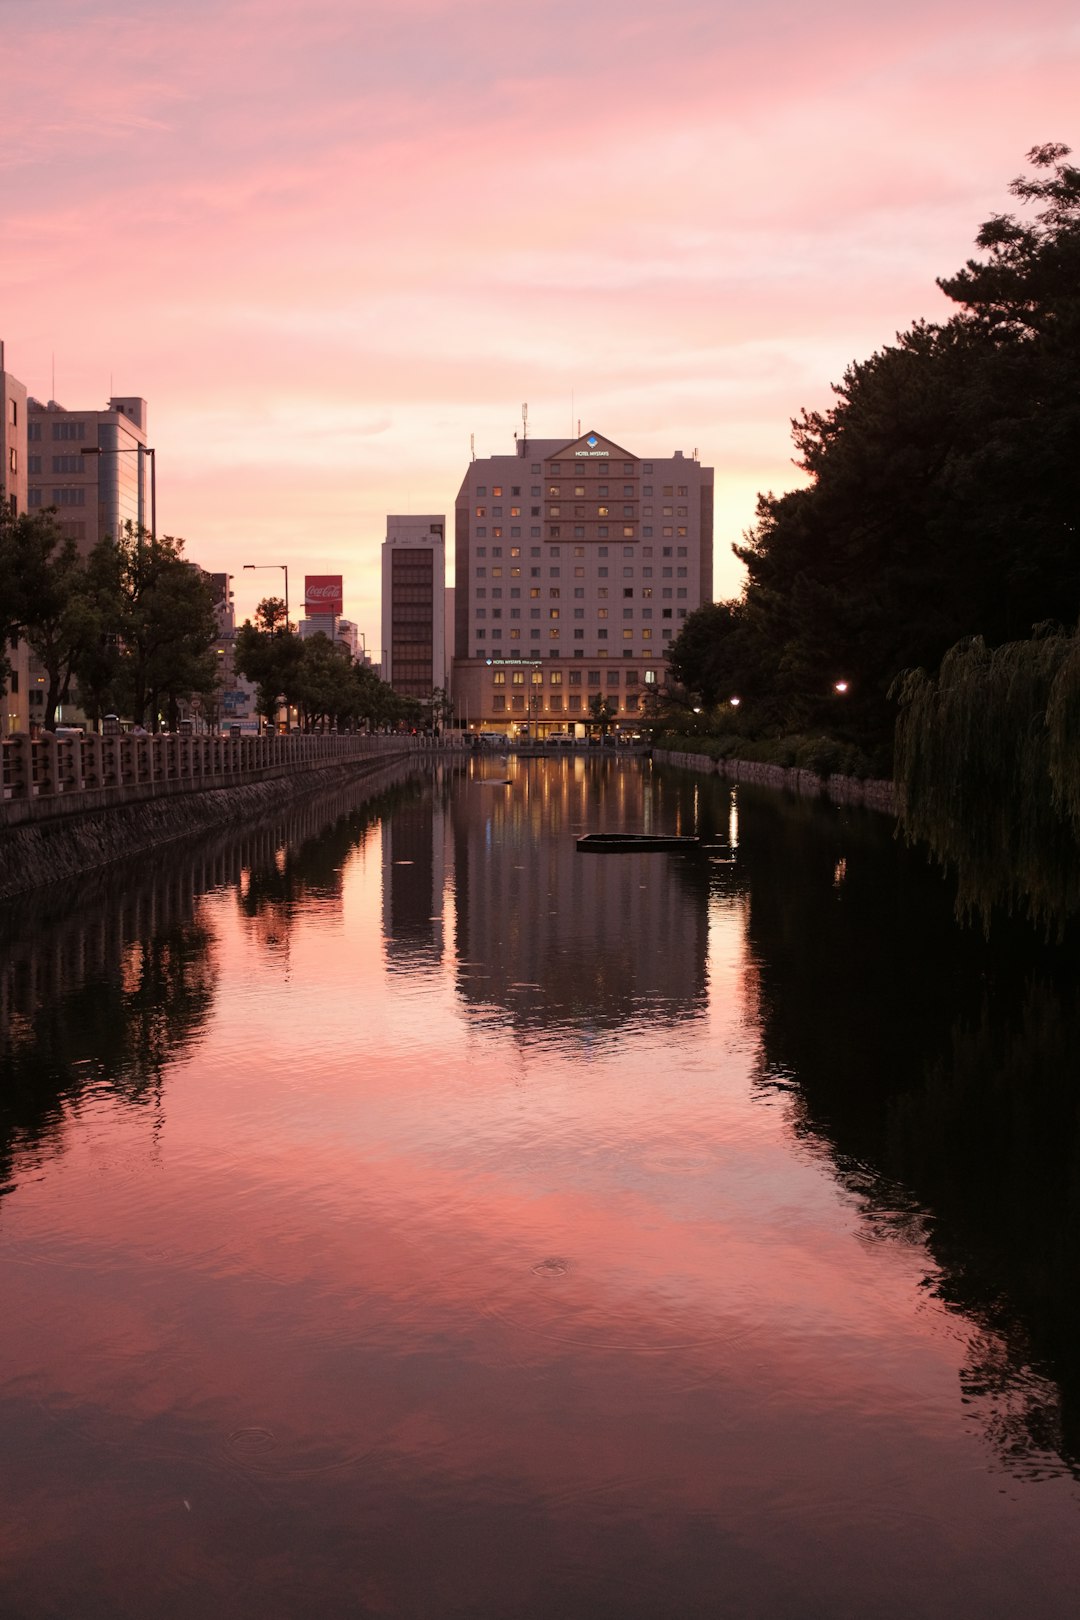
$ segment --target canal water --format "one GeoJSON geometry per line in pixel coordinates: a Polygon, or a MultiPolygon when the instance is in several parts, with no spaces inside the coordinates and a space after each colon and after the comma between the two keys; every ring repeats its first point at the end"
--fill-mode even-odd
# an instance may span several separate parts
{"type": "Polygon", "coordinates": [[[878,818],[611,758],[507,761],[491,756],[401,780],[367,801],[347,794],[205,845],[179,847],[5,911],[0,967],[0,1611],[10,1620],[392,1617],[396,1620],[657,1620],[661,1617],[1033,1617],[1073,1615],[1080,1576],[1077,1265],[1080,1237],[1075,956],[1011,935],[987,943],[953,924],[947,887],[878,818]],[[620,828],[701,833],[711,847],[694,856],[577,854],[575,834],[620,828]]]}

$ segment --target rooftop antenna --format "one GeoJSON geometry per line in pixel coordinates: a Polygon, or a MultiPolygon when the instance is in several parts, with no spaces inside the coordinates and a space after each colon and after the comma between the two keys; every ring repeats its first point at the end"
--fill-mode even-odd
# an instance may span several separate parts
{"type": "Polygon", "coordinates": [[[50,397],[54,402],[56,398],[55,371],[55,353],[53,350],[51,358],[52,362],[51,373],[51,392],[50,397]]]}
{"type": "Polygon", "coordinates": [[[476,458],[475,453],[475,435],[470,433],[470,457],[471,461],[475,461],[476,458]]]}
{"type": "Polygon", "coordinates": [[[527,431],[528,407],[527,402],[522,404],[522,457],[524,458],[527,452],[527,431]]]}

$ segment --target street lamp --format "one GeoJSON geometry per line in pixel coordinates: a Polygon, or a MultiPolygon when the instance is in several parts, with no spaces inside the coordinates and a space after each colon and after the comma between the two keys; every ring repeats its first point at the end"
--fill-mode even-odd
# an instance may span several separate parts
{"type": "Polygon", "coordinates": [[[280,568],[284,571],[286,620],[285,628],[287,633],[289,626],[289,603],[288,580],[288,568],[286,564],[256,565],[246,564],[242,566],[245,571],[272,568],[280,568]]]}
{"type": "Polygon", "coordinates": [[[133,446],[125,447],[120,446],[110,447],[93,446],[81,448],[80,455],[88,456],[116,455],[130,453],[148,457],[150,462],[151,506],[151,543],[156,543],[156,466],[155,449],[142,444],[133,446]]]}
{"type": "Polygon", "coordinates": [[[833,690],[839,695],[843,695],[847,693],[849,689],[849,681],[842,679],[833,682],[833,690]]]}

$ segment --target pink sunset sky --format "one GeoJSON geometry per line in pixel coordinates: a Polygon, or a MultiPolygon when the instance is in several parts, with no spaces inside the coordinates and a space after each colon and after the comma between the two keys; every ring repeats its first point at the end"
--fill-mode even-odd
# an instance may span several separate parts
{"type": "Polygon", "coordinates": [[[288,563],[294,603],[305,571],[345,575],[345,606],[378,650],[379,554],[386,512],[451,512],[468,456],[507,452],[525,400],[533,436],[569,436],[578,418],[641,456],[694,450],[716,469],[716,596],[738,593],[742,572],[729,549],[753,519],[756,492],[794,484],[788,418],[829,401],[829,383],[915,318],[945,312],[934,282],[968,257],[979,222],[1010,205],[1006,187],[1035,143],[1080,140],[1080,15],[1073,0],[910,0],[906,5],[678,0],[648,8],[597,0],[517,6],[504,0],[244,0],[0,1],[4,112],[0,326],[9,368],[41,399],[72,407],[99,408],[111,392],[146,396],[158,469],[159,529],[184,536],[195,561],[234,573],[241,616],[273,587],[273,575],[243,575],[243,562],[288,563]]]}

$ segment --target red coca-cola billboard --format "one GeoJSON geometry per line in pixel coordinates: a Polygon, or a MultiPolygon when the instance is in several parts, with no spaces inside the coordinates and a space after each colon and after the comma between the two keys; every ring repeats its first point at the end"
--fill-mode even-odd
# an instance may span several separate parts
{"type": "Polygon", "coordinates": [[[305,576],[305,609],[310,614],[326,614],[341,615],[343,611],[343,576],[305,576]]]}

